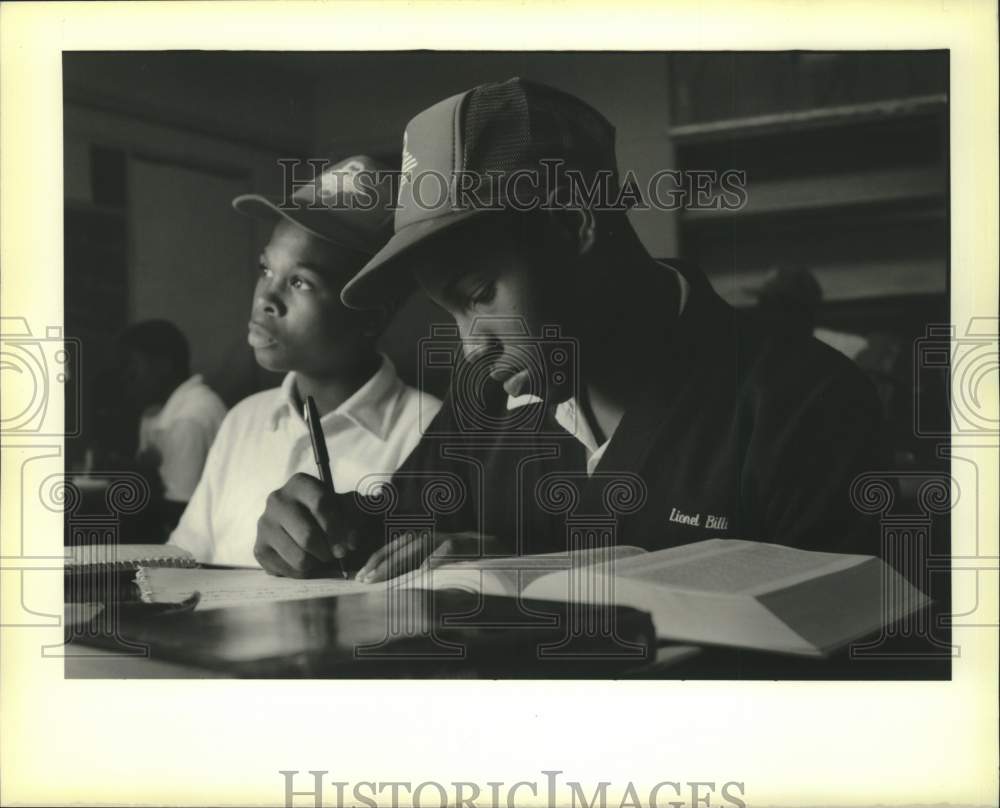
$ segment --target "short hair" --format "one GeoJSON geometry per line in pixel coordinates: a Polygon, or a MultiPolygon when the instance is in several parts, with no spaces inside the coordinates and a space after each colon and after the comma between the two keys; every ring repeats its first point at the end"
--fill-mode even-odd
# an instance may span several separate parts
{"type": "Polygon", "coordinates": [[[186,338],[176,325],[166,320],[156,319],[136,323],[126,328],[119,337],[118,342],[121,347],[151,358],[166,359],[174,370],[186,373],[189,369],[190,349],[186,338]]]}

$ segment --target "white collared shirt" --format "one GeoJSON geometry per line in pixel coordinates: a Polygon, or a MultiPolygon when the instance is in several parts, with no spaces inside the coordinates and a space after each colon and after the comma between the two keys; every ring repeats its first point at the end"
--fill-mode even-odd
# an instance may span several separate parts
{"type": "Polygon", "coordinates": [[[174,389],[160,410],[142,415],[139,428],[139,452],[154,451],[160,458],[158,470],[163,485],[165,499],[176,502],[187,502],[191,497],[201,476],[208,452],[226,414],[226,407],[218,395],[204,383],[201,375],[195,374],[174,389]]]}
{"type": "MultiPolygon", "coordinates": [[[[288,373],[280,387],[252,395],[235,406],[224,421],[209,455],[202,479],[169,542],[189,550],[202,562],[258,566],[253,553],[257,524],[269,494],[284,485],[292,475],[301,471],[317,477],[308,429],[298,404],[294,373],[288,373]]],[[[363,477],[372,473],[390,474],[396,471],[420,440],[424,428],[439,411],[442,402],[401,382],[390,360],[384,357],[380,368],[366,383],[338,407],[321,418],[335,489],[340,493],[354,491],[363,477]]]]}
{"type": "Polygon", "coordinates": [[[554,414],[555,419],[560,425],[564,429],[572,435],[583,445],[585,452],[587,474],[591,476],[605,453],[610,442],[610,437],[599,445],[585,415],[578,411],[578,406],[574,397],[557,404],[554,414]]]}

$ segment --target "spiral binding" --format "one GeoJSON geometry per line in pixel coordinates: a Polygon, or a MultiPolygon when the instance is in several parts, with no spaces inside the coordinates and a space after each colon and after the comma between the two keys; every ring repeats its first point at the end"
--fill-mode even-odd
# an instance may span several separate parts
{"type": "Polygon", "coordinates": [[[127,571],[134,571],[142,567],[159,567],[192,568],[199,565],[195,558],[184,550],[159,547],[143,547],[140,553],[138,547],[114,547],[102,545],[86,545],[70,548],[65,568],[67,572],[85,572],[90,570],[127,571]],[[117,558],[118,554],[124,554],[126,558],[117,558]]]}

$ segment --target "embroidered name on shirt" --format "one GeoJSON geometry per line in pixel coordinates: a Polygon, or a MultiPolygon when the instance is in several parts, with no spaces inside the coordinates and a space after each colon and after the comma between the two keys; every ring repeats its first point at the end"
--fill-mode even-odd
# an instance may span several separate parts
{"type": "Polygon", "coordinates": [[[700,513],[692,515],[681,512],[674,508],[672,508],[668,521],[697,527],[702,525],[700,521],[701,517],[700,513]]]}
{"type": "MultiPolygon", "coordinates": [[[[672,508],[669,518],[670,522],[696,527],[702,527],[701,514],[689,514],[682,512],[675,508],[672,508]]],[[[728,517],[706,514],[704,526],[707,529],[724,530],[728,529],[728,517]]]]}

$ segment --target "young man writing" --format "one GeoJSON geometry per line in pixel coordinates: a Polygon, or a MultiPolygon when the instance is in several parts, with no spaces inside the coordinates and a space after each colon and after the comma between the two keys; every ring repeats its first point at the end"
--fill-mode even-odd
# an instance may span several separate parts
{"type": "MultiPolygon", "coordinates": [[[[402,383],[389,360],[377,353],[375,345],[384,321],[384,311],[361,312],[344,307],[339,297],[343,286],[386,241],[391,227],[391,195],[385,182],[361,184],[360,177],[374,178],[386,170],[366,157],[351,157],[323,171],[312,183],[298,188],[288,206],[254,195],[239,196],[232,204],[239,211],[275,222],[271,238],[262,252],[248,327],[248,342],[262,368],[287,373],[281,387],[256,394],[237,404],[225,419],[210,452],[204,474],[170,542],[188,549],[204,562],[263,566],[280,574],[294,574],[301,564],[302,514],[294,508],[282,513],[289,532],[255,556],[254,543],[258,518],[270,493],[295,473],[317,474],[303,407],[307,395],[315,399],[328,451],[334,487],[338,494],[352,491],[367,474],[394,472],[420,440],[420,418],[433,418],[441,402],[402,383]],[[350,196],[363,193],[378,203],[352,206],[350,196]]],[[[347,525],[333,503],[325,514],[346,529],[347,525]]],[[[318,551],[331,569],[336,568],[328,546],[318,551]]],[[[338,499],[334,492],[323,491],[328,503],[338,499]]]]}
{"type": "MultiPolygon", "coordinates": [[[[375,551],[358,575],[376,581],[421,564],[428,556],[566,549],[565,514],[545,491],[554,475],[562,475],[578,489],[572,515],[606,513],[614,504],[607,495],[609,480],[623,480],[633,487],[635,501],[618,509],[616,541],[654,549],[721,536],[755,539],[820,550],[874,552],[849,498],[850,481],[870,463],[880,418],[874,392],[849,361],[812,339],[788,340],[752,326],[716,295],[702,273],[679,263],[657,263],[643,247],[618,201],[613,128],[600,114],[573,96],[519,79],[479,87],[434,105],[409,122],[404,139],[404,171],[392,239],[343,290],[349,306],[371,307],[412,278],[455,319],[470,364],[489,369],[484,387],[502,385],[506,397],[455,384],[437,423],[405,467],[465,474],[471,496],[443,527],[471,532],[458,536],[439,530],[432,539],[406,535],[375,551]],[[427,204],[425,173],[452,176],[453,187],[470,188],[469,174],[491,177],[489,205],[427,204]],[[604,197],[546,186],[547,160],[577,172],[587,188],[608,180],[604,197]],[[461,417],[468,398],[493,402],[495,419],[471,423],[461,417]],[[567,339],[576,347],[576,363],[558,363],[567,339]],[[496,183],[495,178],[521,174],[524,183],[496,183]],[[537,418],[523,418],[524,408],[537,410],[537,418]]],[[[283,509],[296,502],[312,526],[328,522],[310,481],[294,477],[274,496],[283,508],[269,506],[259,524],[258,547],[283,541],[283,509]]],[[[333,529],[327,540],[337,546],[343,538],[333,529]]]]}

